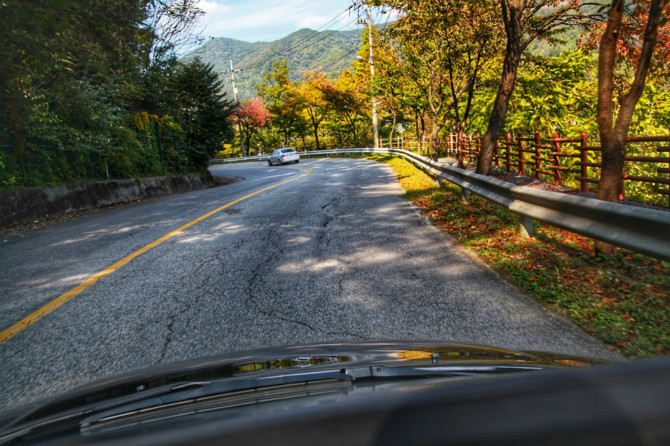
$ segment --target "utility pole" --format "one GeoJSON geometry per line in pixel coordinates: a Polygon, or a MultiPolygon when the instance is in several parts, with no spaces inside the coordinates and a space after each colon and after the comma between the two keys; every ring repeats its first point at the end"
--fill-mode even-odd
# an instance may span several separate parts
{"type": "MultiPolygon", "coordinates": [[[[372,21],[371,7],[368,3],[367,10],[368,8],[368,19],[367,19],[369,39],[369,54],[370,74],[370,78],[371,88],[374,84],[374,78],[375,74],[374,65],[373,36],[372,21]]],[[[379,148],[378,118],[376,108],[376,98],[373,94],[372,101],[372,114],[374,137],[374,148],[379,148]]]]}
{"type": "MultiPolygon", "coordinates": [[[[375,71],[374,67],[373,33],[372,28],[372,16],[370,3],[367,6],[367,21],[359,19],[356,23],[360,24],[364,24],[367,22],[368,29],[369,51],[370,79],[370,86],[373,87],[375,71]]],[[[379,148],[378,118],[376,108],[376,97],[372,96],[372,115],[374,139],[374,148],[379,148]]]]}
{"type": "MultiPolygon", "coordinates": [[[[233,62],[231,58],[230,63],[230,69],[223,72],[231,74],[231,78],[233,90],[234,102],[237,103],[238,101],[238,97],[237,95],[238,91],[236,87],[235,80],[235,72],[240,72],[243,70],[235,70],[233,67],[233,62]]],[[[240,146],[243,156],[246,155],[245,151],[244,146],[241,128],[241,125],[238,119],[238,130],[240,141],[240,146]]]]}

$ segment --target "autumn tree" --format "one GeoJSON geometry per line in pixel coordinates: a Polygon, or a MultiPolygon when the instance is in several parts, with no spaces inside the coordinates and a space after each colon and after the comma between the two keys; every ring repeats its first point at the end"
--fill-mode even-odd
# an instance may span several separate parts
{"type": "Polygon", "coordinates": [[[247,149],[251,147],[250,143],[252,138],[260,128],[263,128],[268,122],[271,115],[265,108],[265,104],[261,98],[256,97],[249,100],[244,101],[229,118],[232,124],[240,127],[247,149]]]}
{"type": "Polygon", "coordinates": [[[433,158],[437,157],[437,138],[453,112],[460,127],[465,127],[478,77],[482,69],[494,56],[498,47],[496,16],[489,2],[481,1],[464,2],[456,1],[439,1],[400,0],[387,2],[392,6],[399,9],[403,15],[388,32],[399,46],[398,61],[423,97],[429,120],[430,140],[433,158]]]}
{"type": "Polygon", "coordinates": [[[368,103],[362,91],[359,90],[360,85],[356,85],[354,78],[349,70],[345,70],[339,78],[334,88],[327,88],[323,90],[324,98],[331,112],[331,120],[342,120],[346,123],[344,127],[351,133],[353,145],[359,147],[359,133],[361,128],[367,120],[365,108],[368,103]]]}
{"type": "MultiPolygon", "coordinates": [[[[626,141],[634,110],[642,94],[647,76],[651,67],[654,48],[658,40],[658,27],[665,14],[664,25],[666,25],[669,11],[667,0],[652,0],[647,10],[645,2],[637,2],[630,12],[630,19],[624,22],[625,5],[623,0],[613,0],[609,12],[607,23],[600,41],[598,75],[598,122],[602,151],[602,162],[601,175],[598,187],[598,198],[603,200],[617,202],[623,189],[623,174],[626,141]],[[617,68],[617,53],[621,52],[622,47],[628,47],[626,58],[635,70],[634,77],[626,92],[619,97],[618,114],[613,99],[614,87],[614,74],[617,68]],[[634,25],[647,22],[643,29],[634,25]]],[[[595,248],[605,254],[610,254],[614,248],[609,244],[598,242],[595,248]]],[[[668,47],[664,47],[661,52],[666,56],[661,63],[667,68],[668,62],[668,47]]],[[[663,37],[667,37],[668,28],[663,31],[663,37]]]]}
{"type": "Polygon", "coordinates": [[[297,91],[297,84],[291,81],[286,60],[273,63],[272,70],[265,75],[264,81],[256,86],[259,97],[263,98],[267,108],[271,115],[271,125],[282,135],[283,146],[289,146],[291,139],[298,136],[303,137],[307,130],[307,124],[303,116],[304,108],[303,102],[297,91]]]}
{"type": "Polygon", "coordinates": [[[329,104],[326,99],[326,95],[335,88],[331,80],[327,78],[326,74],[320,70],[306,70],[303,74],[304,78],[303,82],[298,85],[296,89],[297,94],[301,101],[304,112],[307,116],[312,129],[315,140],[316,150],[320,150],[319,130],[322,123],[327,116],[329,109],[329,104]]]}
{"type": "Polygon", "coordinates": [[[408,110],[413,110],[417,113],[424,113],[425,106],[411,108],[418,104],[414,99],[419,96],[411,81],[406,75],[406,71],[401,63],[398,46],[393,40],[380,33],[373,27],[375,75],[373,81],[370,80],[368,27],[362,34],[362,42],[357,59],[351,63],[353,81],[361,93],[367,96],[368,104],[372,97],[377,99],[379,106],[380,123],[388,125],[388,139],[392,142],[397,124],[406,121],[406,116],[410,116],[408,110]]]}

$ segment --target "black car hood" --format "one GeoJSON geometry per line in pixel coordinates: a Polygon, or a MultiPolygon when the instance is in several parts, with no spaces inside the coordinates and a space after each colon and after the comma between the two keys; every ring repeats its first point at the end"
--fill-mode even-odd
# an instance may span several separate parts
{"type": "Polygon", "coordinates": [[[315,344],[263,349],[215,356],[154,367],[97,381],[52,398],[0,414],[0,431],[12,425],[50,416],[80,407],[176,384],[231,379],[243,377],[268,377],[313,371],[334,370],[373,365],[387,367],[435,365],[509,365],[548,368],[581,367],[590,366],[603,361],[594,359],[553,353],[516,351],[482,346],[431,342],[375,342],[315,344]]]}

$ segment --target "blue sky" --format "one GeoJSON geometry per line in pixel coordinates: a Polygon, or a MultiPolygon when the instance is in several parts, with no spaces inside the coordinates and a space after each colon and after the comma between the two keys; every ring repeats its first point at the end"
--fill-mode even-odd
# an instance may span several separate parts
{"type": "MultiPolygon", "coordinates": [[[[362,25],[356,25],[357,14],[353,10],[350,15],[344,11],[352,4],[351,0],[201,0],[200,7],[206,12],[201,22],[203,27],[202,35],[206,37],[227,37],[251,42],[276,40],[302,28],[306,28],[324,30],[328,29],[335,30],[360,29],[362,25]]],[[[385,21],[380,15],[376,14],[378,20],[385,21]]]]}

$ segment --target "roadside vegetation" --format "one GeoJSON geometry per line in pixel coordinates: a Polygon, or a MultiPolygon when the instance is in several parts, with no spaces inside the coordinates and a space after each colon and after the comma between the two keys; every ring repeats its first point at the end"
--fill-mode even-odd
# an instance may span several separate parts
{"type": "Polygon", "coordinates": [[[576,323],[586,332],[601,340],[611,349],[627,357],[670,355],[670,263],[664,262],[619,248],[608,258],[593,256],[593,241],[568,231],[536,223],[534,238],[524,238],[518,235],[519,220],[514,214],[496,204],[472,194],[468,203],[462,203],[459,187],[448,184],[439,187],[434,180],[403,159],[389,156],[374,156],[370,158],[388,163],[393,169],[409,200],[422,209],[424,214],[439,228],[449,233],[466,248],[475,253],[508,281],[523,289],[546,308],[564,316],[576,323]]]}
{"type": "Polygon", "coordinates": [[[203,12],[194,0],[89,0],[62,0],[58,1],[20,1],[0,2],[0,106],[0,189],[15,189],[27,186],[38,187],[103,179],[140,177],[203,171],[223,140],[234,138],[229,118],[235,107],[222,92],[222,81],[212,67],[195,58],[186,63],[178,60],[179,51],[198,41],[192,32],[203,12]]]}

